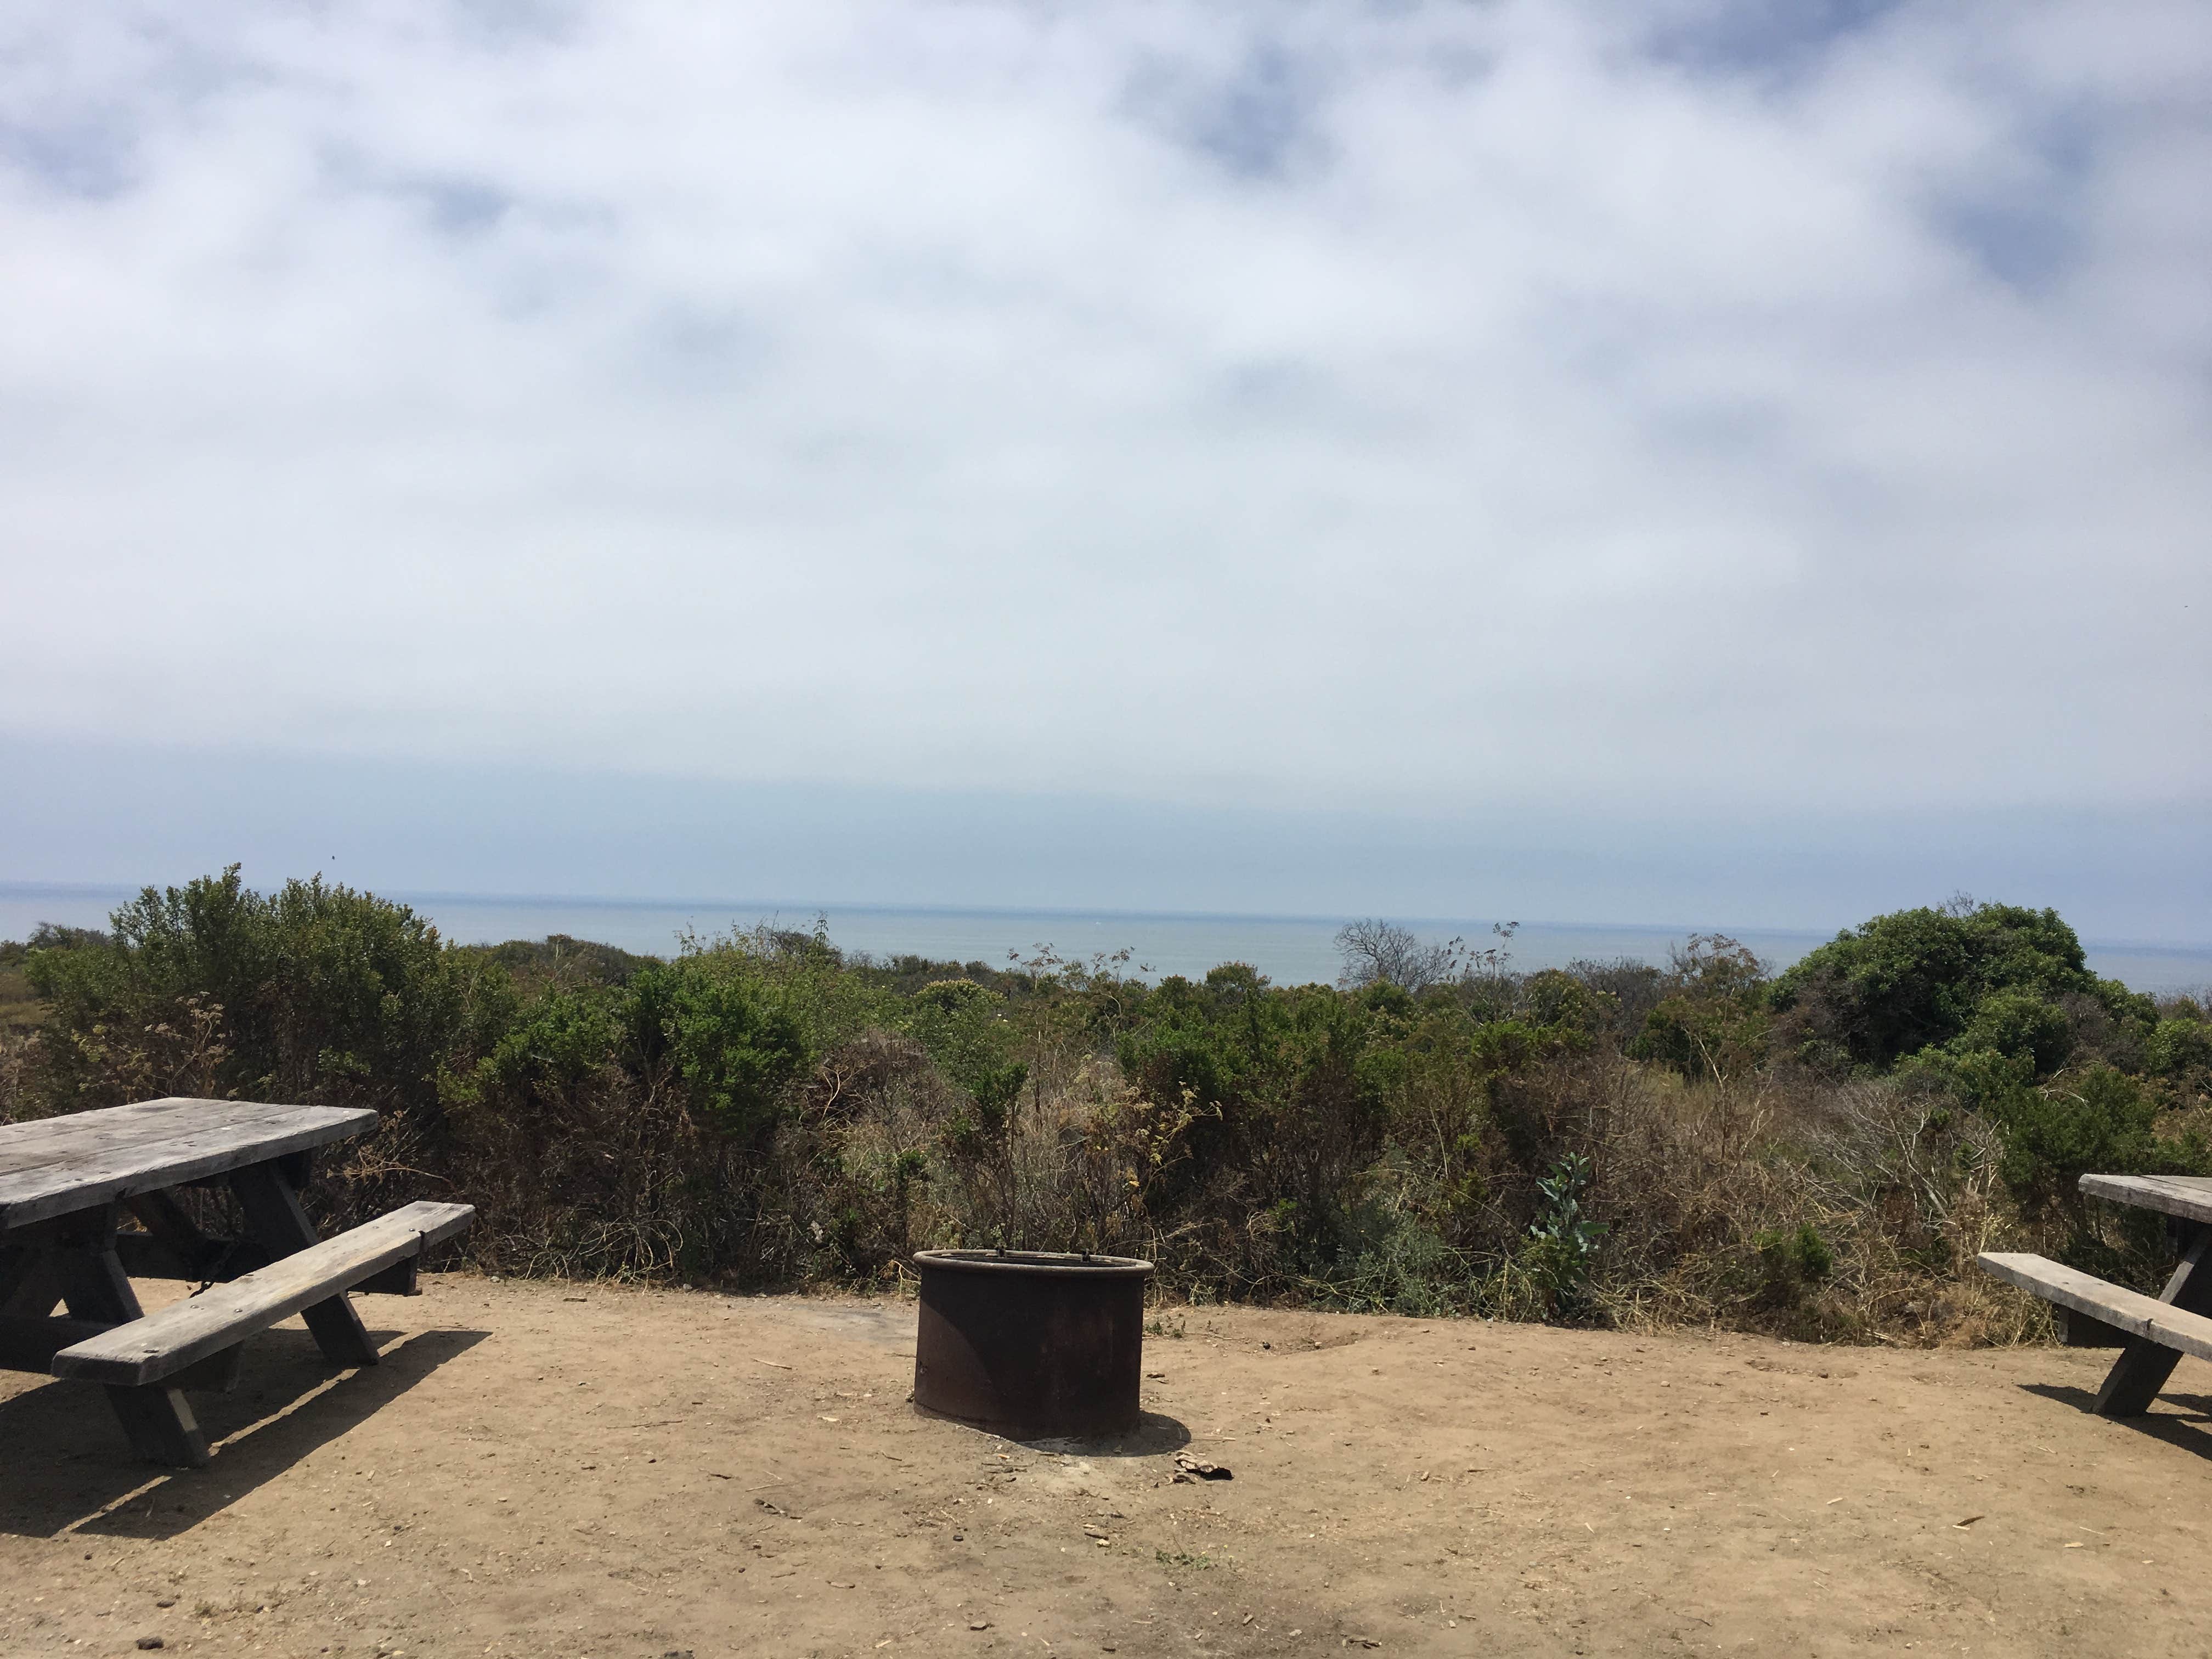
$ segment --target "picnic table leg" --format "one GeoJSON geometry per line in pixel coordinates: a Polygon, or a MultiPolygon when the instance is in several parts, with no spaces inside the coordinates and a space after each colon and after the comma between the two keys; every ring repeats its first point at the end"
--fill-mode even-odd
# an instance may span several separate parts
{"type": "MultiPolygon", "coordinates": [[[[113,1248],[114,1212],[112,1207],[84,1212],[44,1255],[72,1317],[108,1324],[125,1323],[140,1317],[143,1311],[113,1248]]],[[[199,1467],[210,1462],[208,1443],[182,1392],[173,1386],[106,1386],[106,1394],[134,1449],[145,1460],[176,1467],[199,1467]]]]}
{"type": "Polygon", "coordinates": [[[46,1263],[45,1248],[33,1243],[0,1249],[0,1316],[38,1319],[48,1316],[60,1297],[46,1263]]]}
{"type": "MultiPolygon", "coordinates": [[[[2145,1339],[2130,1337],[2101,1387],[2094,1409],[2099,1414],[2117,1419],[2146,1413],[2181,1358],[2179,1351],[2145,1339]]],[[[2160,1300],[2190,1312],[2212,1314],[2212,1228],[2197,1226],[2160,1296],[2160,1300]]]]}
{"type": "MultiPolygon", "coordinates": [[[[289,1255],[319,1243],[317,1232],[301,1206],[293,1182],[272,1163],[237,1170],[230,1182],[243,1209],[249,1233],[275,1260],[289,1255]]],[[[304,1309],[302,1316],[326,1358],[338,1366],[356,1367],[379,1364],[379,1353],[349,1299],[343,1292],[304,1309]]]]}

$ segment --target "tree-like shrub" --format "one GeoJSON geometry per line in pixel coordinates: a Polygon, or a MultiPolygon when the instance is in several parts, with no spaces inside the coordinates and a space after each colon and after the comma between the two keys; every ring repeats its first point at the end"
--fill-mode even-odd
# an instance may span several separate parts
{"type": "Polygon", "coordinates": [[[1905,910],[1879,916],[1813,951],[1776,978],[1770,1000],[1801,1058],[1883,1071],[1922,1049],[1949,1046],[1964,1035],[1993,993],[2014,993],[2054,1006],[2069,993],[2094,997],[2117,1017],[2145,1018],[2148,1001],[2089,970],[2077,935],[2052,911],[1961,900],[1943,907],[1905,910]]]}
{"type": "Polygon", "coordinates": [[[763,1146],[780,1121],[792,1085],[811,1066],[812,1059],[800,1019],[773,983],[738,953],[693,953],[640,970],[630,978],[619,1005],[629,1060],[642,1079],[666,1075],[678,1084],[695,1121],[726,1141],[752,1146],[763,1146]]]}
{"type": "Polygon", "coordinates": [[[436,929],[407,907],[316,878],[263,895],[245,887],[234,866],[220,876],[143,894],[115,913],[110,934],[93,941],[30,951],[25,972],[46,1006],[39,1060],[48,1103],[58,1109],[174,1092],[355,1104],[435,1115],[440,1071],[479,1025],[504,1018],[505,976],[480,969],[443,947],[436,929]]]}
{"type": "Polygon", "coordinates": [[[1688,1078],[1734,1079],[1757,1069],[1766,1062],[1771,1017],[1767,1007],[1767,970],[1756,954],[1731,938],[1698,934],[1670,951],[1670,968],[1661,981],[1662,996],[1646,1015],[1630,1051],[1638,1057],[1664,1062],[1688,1078]]]}

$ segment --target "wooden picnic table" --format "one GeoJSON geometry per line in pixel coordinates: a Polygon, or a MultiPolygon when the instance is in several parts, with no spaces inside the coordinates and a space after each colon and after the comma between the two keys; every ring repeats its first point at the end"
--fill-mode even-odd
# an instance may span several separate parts
{"type": "Polygon", "coordinates": [[[2111,1418],[2146,1413],[2185,1352],[2212,1361],[2212,1177],[2086,1174],[2078,1187],[2087,1196],[2162,1213],[2179,1247],[2179,1261],[2156,1298],[2029,1253],[1987,1253],[1978,1258],[1984,1269],[2064,1309],[2069,1346],[2117,1346],[2123,1349],[2100,1389],[2094,1409],[2111,1418]]]}
{"type": "Polygon", "coordinates": [[[243,1339],[297,1311],[325,1357],[340,1368],[375,1364],[379,1354],[345,1294],[349,1290],[411,1292],[421,1251],[468,1226],[475,1212],[465,1205],[417,1203],[322,1242],[299,1201],[317,1149],[374,1128],[379,1115],[369,1109],[169,1097],[0,1127],[0,1366],[101,1382],[135,1449],[152,1462],[203,1464],[210,1454],[184,1391],[234,1383],[243,1339]],[[176,1198],[179,1188],[223,1186],[235,1197],[244,1226],[239,1237],[210,1237],[176,1198]],[[203,1292],[147,1316],[133,1291],[132,1277],[198,1282],[203,1292]]]}

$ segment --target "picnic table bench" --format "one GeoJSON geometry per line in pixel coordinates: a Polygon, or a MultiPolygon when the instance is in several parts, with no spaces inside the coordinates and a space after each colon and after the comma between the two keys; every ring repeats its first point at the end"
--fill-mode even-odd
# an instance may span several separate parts
{"type": "Polygon", "coordinates": [[[102,1382],[135,1450],[150,1461],[184,1467],[206,1463],[210,1451],[184,1391],[234,1383],[243,1340],[298,1312],[325,1357],[339,1367],[372,1366],[380,1358],[345,1292],[413,1293],[421,1253],[470,1226],[474,1208],[456,1203],[415,1202],[328,1240],[320,1240],[299,1202],[315,1150],[374,1127],[374,1110],[173,1097],[0,1127],[0,1367],[102,1382]],[[209,1237],[174,1195],[182,1188],[228,1187],[243,1218],[242,1237],[209,1237]],[[199,1282],[200,1292],[147,1315],[132,1292],[132,1277],[199,1282]]]}
{"type": "Polygon", "coordinates": [[[2152,1297],[2031,1253],[1984,1253],[1978,1258],[1984,1269],[2063,1309],[2069,1346],[2117,1346],[2123,1349],[2096,1396],[2095,1412],[2114,1419],[2146,1413],[2185,1352],[2212,1360],[2212,1177],[2154,1176],[2086,1174],[2078,1184],[2085,1194],[2164,1214],[2181,1246],[2180,1260],[2159,1297],[2152,1297]]]}

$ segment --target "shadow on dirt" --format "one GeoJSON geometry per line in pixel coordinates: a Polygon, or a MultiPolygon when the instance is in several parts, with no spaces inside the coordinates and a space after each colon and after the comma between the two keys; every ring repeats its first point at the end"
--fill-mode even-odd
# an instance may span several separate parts
{"type": "Polygon", "coordinates": [[[1004,1446],[1015,1446],[1042,1455],[1087,1458],[1147,1457],[1171,1454],[1191,1444],[1190,1430],[1178,1419],[1152,1413],[1143,1413],[1136,1427],[1119,1434],[1091,1437],[1058,1437],[1017,1439],[1004,1436],[986,1425],[917,1407],[912,1407],[916,1416],[962,1427],[1004,1446]]]}
{"type": "Polygon", "coordinates": [[[1144,1413],[1135,1428],[1117,1435],[1083,1438],[1052,1438],[1016,1443],[1036,1452],[1091,1458],[1139,1457],[1162,1455],[1179,1450],[1192,1443],[1189,1429],[1178,1419],[1152,1413],[1144,1413]]]}
{"type": "Polygon", "coordinates": [[[474,1330],[423,1332],[384,1347],[378,1366],[333,1375],[307,1330],[279,1328],[264,1333],[249,1347],[239,1386],[228,1393],[194,1393],[189,1401],[215,1451],[209,1468],[175,1471],[140,1462],[132,1454],[100,1386],[58,1380],[0,1401],[0,1446],[6,1447],[8,1480],[0,1501],[0,1532],[43,1538],[73,1531],[80,1535],[164,1539],[186,1532],[362,1422],[489,1334],[474,1330]]]}
{"type": "MultiPolygon", "coordinates": [[[[2195,1395],[2167,1394],[2159,1396],[2149,1412],[2136,1417],[2111,1419],[2115,1423],[2212,1462],[2212,1399],[2195,1395]]],[[[2021,1384],[2024,1392],[2073,1407],[2085,1414],[2093,1413],[2096,1398],[2094,1391],[2075,1387],[2043,1383],[2021,1384]]]]}

